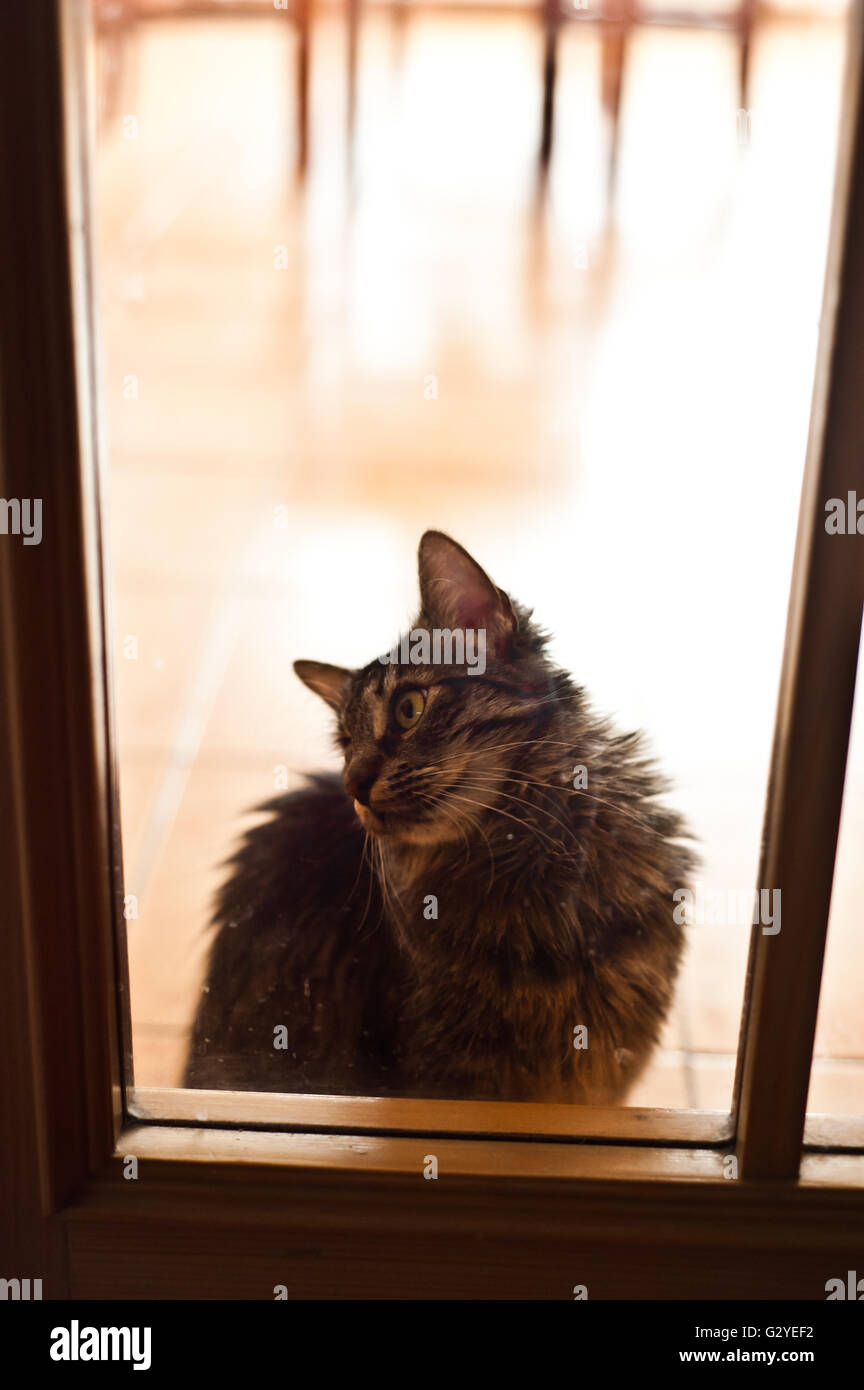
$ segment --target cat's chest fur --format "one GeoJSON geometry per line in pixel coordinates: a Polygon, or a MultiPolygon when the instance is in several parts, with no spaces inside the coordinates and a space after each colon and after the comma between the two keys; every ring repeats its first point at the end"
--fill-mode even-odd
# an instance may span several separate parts
{"type": "Polygon", "coordinates": [[[403,1065],[407,1075],[419,1079],[430,1094],[458,1094],[462,1081],[470,1072],[473,1093],[493,1098],[614,1100],[626,1087],[645,1050],[634,1046],[630,1000],[621,983],[628,931],[611,922],[606,929],[579,891],[585,872],[585,853],[561,828],[553,842],[502,832],[469,862],[460,845],[436,852],[419,847],[391,853],[383,862],[388,881],[390,922],[410,965],[411,990],[402,1015],[403,1065]]]}
{"type": "Polygon", "coordinates": [[[452,955],[462,972],[496,970],[508,977],[516,973],[542,972],[551,942],[560,967],[574,952],[578,934],[578,896],[574,890],[579,856],[575,847],[562,848],[558,863],[547,855],[494,840],[467,850],[456,844],[437,850],[411,846],[391,852],[382,859],[382,875],[391,923],[401,945],[418,970],[439,966],[443,947],[452,955]]]}

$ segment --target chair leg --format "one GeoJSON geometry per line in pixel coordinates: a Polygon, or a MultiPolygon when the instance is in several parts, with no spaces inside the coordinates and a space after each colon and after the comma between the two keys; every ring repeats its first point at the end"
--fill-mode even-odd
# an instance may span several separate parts
{"type": "Polygon", "coordinates": [[[347,42],[346,107],[346,129],[348,156],[349,164],[353,159],[357,98],[357,71],[360,0],[346,0],[347,42]]]}
{"type": "Polygon", "coordinates": [[[620,114],[623,86],[623,76],[629,25],[623,22],[608,27],[604,31],[602,42],[601,100],[608,121],[610,135],[608,173],[608,193],[611,199],[616,182],[619,145],[620,114]]]}
{"type": "Polygon", "coordinates": [[[554,113],[557,72],[557,44],[560,21],[557,0],[546,0],[543,11],[544,26],[543,88],[541,134],[539,157],[541,172],[545,175],[550,163],[554,131],[554,113]]]}
{"type": "Polygon", "coordinates": [[[297,177],[302,179],[307,172],[309,153],[309,62],[310,40],[310,18],[311,0],[296,0],[296,19],[298,39],[296,67],[297,107],[297,177]]]}
{"type": "Polygon", "coordinates": [[[748,110],[749,106],[752,51],[752,40],[756,14],[755,0],[742,0],[738,16],[739,56],[738,74],[739,78],[739,104],[741,109],[748,110]]]}

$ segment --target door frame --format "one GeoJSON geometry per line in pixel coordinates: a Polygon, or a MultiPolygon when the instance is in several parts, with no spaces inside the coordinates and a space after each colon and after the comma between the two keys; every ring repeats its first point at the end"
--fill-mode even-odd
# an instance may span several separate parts
{"type": "Polygon", "coordinates": [[[0,872],[9,910],[0,985],[0,1091],[10,1143],[2,1147],[4,1276],[43,1278],[44,1297],[272,1297],[276,1283],[320,1297],[566,1297],[581,1283],[596,1297],[824,1297],[824,1282],[851,1267],[864,1233],[864,1153],[801,1150],[858,653],[864,580],[864,538],[826,536],[823,501],[856,487],[864,442],[864,109],[862,105],[862,4],[852,17],[832,237],[759,880],[783,891],[783,931],[775,938],[754,931],[733,1139],[656,1141],[628,1134],[541,1138],[484,1130],[480,1108],[461,1136],[428,1126],[392,1134],[324,1116],[314,1125],[141,1122],[124,1101],[122,871],[116,813],[100,495],[103,477],[89,208],[88,118],[82,99],[89,62],[86,7],[80,0],[32,0],[0,9],[0,490],[4,498],[39,497],[44,511],[40,546],[0,535],[0,824],[0,872]],[[423,1177],[429,1155],[438,1158],[438,1181],[423,1177]],[[808,768],[808,797],[795,786],[802,765],[808,768]],[[789,998],[796,1000],[797,1029],[789,1031],[789,998]]]}

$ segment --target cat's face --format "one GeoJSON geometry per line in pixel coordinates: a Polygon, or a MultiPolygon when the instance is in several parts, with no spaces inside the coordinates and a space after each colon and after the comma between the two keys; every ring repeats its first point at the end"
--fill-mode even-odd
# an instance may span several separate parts
{"type": "Polygon", "coordinates": [[[494,808],[514,805],[519,783],[515,771],[536,732],[536,720],[547,701],[550,677],[537,632],[460,546],[439,532],[426,532],[418,551],[422,610],[408,637],[388,655],[357,671],[306,661],[295,663],[296,674],[331,706],[337,717],[337,738],[344,754],[344,785],[367,832],[411,843],[438,843],[469,838],[494,808]]]}

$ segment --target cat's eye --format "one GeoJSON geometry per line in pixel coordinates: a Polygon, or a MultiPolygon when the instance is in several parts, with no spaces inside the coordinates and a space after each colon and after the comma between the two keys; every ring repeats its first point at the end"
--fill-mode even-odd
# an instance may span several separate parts
{"type": "Polygon", "coordinates": [[[401,729],[406,730],[413,728],[418,723],[424,712],[426,701],[425,694],[418,689],[401,692],[396,700],[394,711],[396,721],[401,729]]]}

